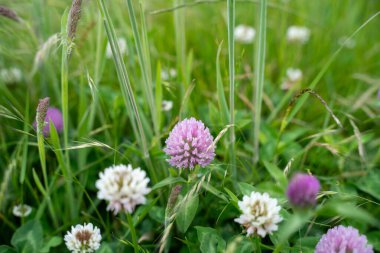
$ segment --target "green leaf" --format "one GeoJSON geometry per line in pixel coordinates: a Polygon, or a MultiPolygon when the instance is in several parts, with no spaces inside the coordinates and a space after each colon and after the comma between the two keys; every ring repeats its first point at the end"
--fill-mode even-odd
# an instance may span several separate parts
{"type": "Polygon", "coordinates": [[[263,161],[264,165],[266,169],[272,177],[281,187],[281,188],[286,189],[287,185],[287,179],[284,174],[282,170],[277,167],[277,166],[266,161],[263,161]]]}
{"type": "Polygon", "coordinates": [[[378,171],[372,171],[370,174],[365,177],[361,178],[356,184],[359,189],[371,195],[377,199],[380,200],[380,193],[378,189],[379,188],[380,176],[380,172],[378,171]]]}
{"type": "Polygon", "coordinates": [[[184,183],[187,181],[180,177],[169,177],[157,183],[152,187],[152,191],[163,187],[169,185],[181,182],[184,183]]]}
{"type": "Polygon", "coordinates": [[[99,253],[112,253],[114,252],[110,246],[110,245],[106,243],[102,243],[102,244],[98,251],[96,252],[99,253]]]}
{"type": "Polygon", "coordinates": [[[280,225],[280,228],[278,234],[278,238],[279,242],[277,245],[276,250],[279,250],[288,240],[291,236],[306,224],[306,223],[312,216],[312,212],[297,212],[292,215],[280,225]]]}
{"type": "Polygon", "coordinates": [[[198,239],[200,243],[200,249],[202,253],[211,253],[224,252],[226,246],[226,242],[223,239],[218,233],[215,229],[207,227],[196,226],[197,233],[198,239]]]}
{"type": "Polygon", "coordinates": [[[371,232],[367,234],[367,238],[369,242],[369,244],[371,244],[374,248],[376,251],[380,251],[380,231],[373,231],[375,232],[371,232]]]}
{"type": "Polygon", "coordinates": [[[41,224],[36,220],[31,220],[16,230],[11,240],[11,244],[16,248],[18,252],[38,253],[42,252],[41,251],[43,240],[43,232],[41,224]]]}
{"type": "Polygon", "coordinates": [[[189,227],[195,216],[198,206],[199,202],[199,198],[198,195],[186,195],[184,199],[181,201],[183,201],[177,213],[176,221],[178,228],[180,232],[185,233],[189,227]]]}
{"type": "Polygon", "coordinates": [[[229,242],[226,250],[225,253],[233,253],[237,252],[242,253],[249,253],[254,252],[254,246],[251,240],[250,240],[246,237],[240,236],[236,236],[229,242]]]}
{"type": "Polygon", "coordinates": [[[55,247],[56,247],[62,243],[62,238],[57,236],[53,236],[55,237],[50,238],[50,240],[45,243],[43,248],[41,249],[41,253],[45,253],[46,251],[46,253],[50,252],[50,248],[55,247]]]}
{"type": "Polygon", "coordinates": [[[17,251],[13,248],[9,246],[5,245],[1,245],[0,248],[0,253],[17,253],[17,251]]]}
{"type": "Polygon", "coordinates": [[[239,208],[238,203],[239,199],[237,197],[232,191],[225,187],[224,189],[230,197],[231,198],[231,202],[238,210],[239,208]]]}
{"type": "Polygon", "coordinates": [[[207,183],[202,183],[202,187],[207,191],[211,193],[217,197],[228,203],[229,202],[228,199],[223,192],[220,191],[214,187],[210,184],[206,182],[207,183]]]}
{"type": "Polygon", "coordinates": [[[243,195],[248,195],[252,192],[257,190],[256,189],[253,185],[247,183],[241,182],[240,183],[239,181],[238,186],[240,190],[243,195]]]}
{"type": "Polygon", "coordinates": [[[318,210],[318,214],[322,216],[331,216],[338,215],[344,218],[349,218],[369,224],[375,225],[378,227],[380,227],[379,223],[374,216],[369,213],[363,209],[360,208],[350,203],[342,202],[335,200],[331,200],[318,210]]]}

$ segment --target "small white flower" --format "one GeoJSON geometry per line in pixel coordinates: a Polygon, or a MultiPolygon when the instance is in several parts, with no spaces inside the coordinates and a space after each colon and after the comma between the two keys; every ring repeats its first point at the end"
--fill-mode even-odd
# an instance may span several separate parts
{"type": "Polygon", "coordinates": [[[241,43],[248,44],[250,43],[254,40],[256,32],[254,28],[249,26],[243,25],[238,25],[234,30],[234,36],[236,41],[241,43]]]}
{"type": "Polygon", "coordinates": [[[282,89],[284,90],[288,90],[298,83],[302,80],[303,74],[301,70],[296,68],[288,68],[286,71],[287,78],[286,79],[281,86],[282,89]]]}
{"type": "Polygon", "coordinates": [[[68,231],[64,238],[65,243],[68,249],[73,253],[88,253],[96,251],[100,246],[101,236],[99,228],[98,228],[91,223],[80,225],[72,226],[70,231],[68,231]]]}
{"type": "Polygon", "coordinates": [[[310,31],[307,27],[295,26],[290,26],[287,31],[287,40],[290,42],[292,42],[304,44],[309,40],[310,36],[310,31]]]}
{"type": "Polygon", "coordinates": [[[287,76],[289,81],[296,82],[300,81],[301,80],[303,75],[301,70],[299,69],[292,68],[288,68],[286,71],[287,76]]]}
{"type": "Polygon", "coordinates": [[[22,79],[22,73],[20,69],[13,67],[12,68],[6,69],[2,69],[0,72],[0,78],[5,82],[3,83],[7,83],[7,84],[20,82],[22,79]]]}
{"type": "Polygon", "coordinates": [[[169,81],[168,80],[176,78],[177,74],[177,73],[176,69],[172,68],[171,68],[168,70],[165,69],[161,70],[161,79],[165,81],[169,81]]]}
{"type": "Polygon", "coordinates": [[[353,49],[356,45],[356,41],[348,37],[344,36],[345,37],[341,37],[338,42],[339,44],[340,45],[349,49],[353,49]]]}
{"type": "Polygon", "coordinates": [[[173,101],[163,100],[162,103],[162,111],[170,111],[172,109],[173,105],[173,101]]]}
{"type": "MultiPolygon", "coordinates": [[[[117,42],[119,46],[120,51],[122,55],[127,54],[127,44],[125,38],[121,37],[117,39],[117,42]]],[[[113,56],[111,47],[109,42],[108,42],[106,50],[106,58],[111,59],[112,57],[113,56]]]]}
{"type": "Polygon", "coordinates": [[[13,208],[13,215],[17,216],[18,217],[26,217],[31,214],[32,209],[29,205],[23,204],[19,204],[21,205],[15,205],[13,208]]]}
{"type": "Polygon", "coordinates": [[[151,190],[148,186],[150,179],[146,177],[146,172],[139,168],[133,169],[131,165],[117,165],[106,168],[104,172],[100,172],[99,178],[96,182],[96,187],[98,191],[97,195],[99,199],[103,199],[108,201],[107,210],[113,211],[115,215],[122,210],[132,213],[137,205],[141,204],[145,204],[146,200],[145,195],[149,193],[151,190]]]}
{"type": "Polygon", "coordinates": [[[267,234],[271,234],[278,229],[278,223],[282,221],[282,219],[279,214],[281,208],[278,204],[277,200],[268,196],[267,192],[262,194],[257,192],[252,192],[249,196],[247,195],[244,196],[242,201],[237,202],[242,213],[239,218],[236,218],[235,221],[245,227],[248,236],[254,235],[258,235],[264,238],[267,234]]]}

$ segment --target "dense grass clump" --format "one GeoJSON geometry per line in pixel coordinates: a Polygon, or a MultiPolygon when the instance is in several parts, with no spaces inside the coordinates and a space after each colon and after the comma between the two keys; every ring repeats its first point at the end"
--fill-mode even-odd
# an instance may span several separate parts
{"type": "Polygon", "coordinates": [[[308,1],[304,0],[161,0],[102,0],[84,1],[80,0],[20,1],[2,0],[0,9],[0,253],[29,252],[229,252],[350,252],[367,253],[380,251],[380,116],[380,32],[380,3],[375,0],[308,1]]]}

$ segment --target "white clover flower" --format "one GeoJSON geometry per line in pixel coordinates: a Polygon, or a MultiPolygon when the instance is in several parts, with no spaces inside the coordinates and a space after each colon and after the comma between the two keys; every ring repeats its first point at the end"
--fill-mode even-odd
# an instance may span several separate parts
{"type": "MultiPolygon", "coordinates": [[[[126,39],[122,37],[121,37],[117,39],[117,42],[119,46],[120,51],[122,55],[127,54],[127,46],[126,39]]],[[[106,58],[111,59],[112,57],[113,56],[111,47],[109,42],[108,42],[106,50],[106,58]]]]}
{"type": "Polygon", "coordinates": [[[172,109],[173,105],[173,101],[167,100],[163,100],[162,103],[162,111],[170,111],[172,109]]]}
{"type": "Polygon", "coordinates": [[[168,69],[170,70],[165,69],[161,70],[161,79],[165,81],[169,81],[168,80],[176,78],[177,74],[177,73],[176,69],[172,68],[168,69]]]}
{"type": "Polygon", "coordinates": [[[255,37],[256,33],[256,32],[254,28],[249,26],[243,25],[239,25],[235,27],[234,31],[234,35],[235,41],[246,44],[252,43],[255,37]]]}
{"type": "Polygon", "coordinates": [[[303,75],[302,72],[302,70],[295,68],[288,68],[286,71],[287,77],[289,81],[293,82],[297,82],[301,80],[303,75]]]}
{"type": "Polygon", "coordinates": [[[21,205],[15,205],[12,210],[13,214],[14,215],[18,217],[25,217],[29,216],[32,210],[32,209],[29,205],[23,204],[19,204],[21,205]]]}
{"type": "Polygon", "coordinates": [[[353,49],[356,45],[356,41],[348,37],[344,36],[345,37],[341,37],[338,41],[338,43],[339,45],[349,49],[353,49]]]}
{"type": "Polygon", "coordinates": [[[284,90],[288,90],[301,81],[303,76],[302,70],[295,68],[288,68],[286,71],[286,79],[281,86],[282,89],[284,90]]]}
{"type": "Polygon", "coordinates": [[[115,215],[123,210],[129,213],[132,213],[137,205],[146,203],[145,195],[149,193],[151,190],[148,186],[150,179],[146,177],[146,172],[139,168],[133,169],[131,165],[116,165],[105,169],[105,171],[99,173],[99,178],[96,182],[96,187],[98,191],[97,195],[99,199],[103,199],[108,201],[107,210],[113,211],[115,215]]]}
{"type": "Polygon", "coordinates": [[[95,252],[100,246],[101,236],[99,228],[98,228],[91,223],[80,225],[72,226],[70,231],[68,231],[64,238],[65,243],[68,249],[73,253],[86,253],[95,252]]]}
{"type": "Polygon", "coordinates": [[[245,227],[248,236],[254,235],[258,235],[264,238],[267,234],[271,234],[278,229],[278,224],[282,219],[279,214],[281,208],[278,204],[277,200],[271,197],[266,193],[261,194],[257,192],[252,192],[249,196],[247,195],[244,196],[242,201],[238,201],[239,208],[241,209],[242,213],[239,218],[236,218],[235,221],[245,227]]]}
{"type": "Polygon", "coordinates": [[[22,73],[20,69],[13,67],[12,68],[0,70],[0,79],[1,79],[7,84],[20,82],[22,79],[22,73]]]}
{"type": "Polygon", "coordinates": [[[310,31],[307,27],[295,26],[290,26],[287,31],[287,40],[290,42],[292,42],[304,44],[309,40],[310,36],[310,31]]]}

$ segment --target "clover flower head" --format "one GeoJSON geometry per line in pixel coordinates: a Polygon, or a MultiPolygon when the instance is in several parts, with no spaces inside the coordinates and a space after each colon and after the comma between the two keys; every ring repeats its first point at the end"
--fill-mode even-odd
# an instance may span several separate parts
{"type": "Polygon", "coordinates": [[[146,172],[139,168],[133,169],[131,165],[119,165],[113,166],[106,168],[104,172],[100,172],[99,178],[96,182],[96,187],[98,190],[97,197],[101,199],[108,201],[107,210],[113,211],[115,215],[124,210],[125,212],[132,213],[137,205],[141,204],[145,204],[146,200],[145,195],[149,193],[151,190],[148,186],[150,179],[146,177],[146,172]]]}
{"type": "Polygon", "coordinates": [[[7,84],[11,84],[20,82],[22,79],[22,72],[19,68],[13,67],[12,68],[6,69],[1,69],[0,72],[0,79],[1,79],[7,84]]]}
{"type": "MultiPolygon", "coordinates": [[[[128,53],[127,50],[127,46],[126,39],[122,37],[121,37],[117,39],[117,43],[118,43],[121,55],[124,55],[128,53]]],[[[110,59],[114,56],[113,55],[110,43],[108,41],[106,49],[106,58],[110,59]]]]}
{"type": "Polygon", "coordinates": [[[197,165],[204,167],[211,163],[215,156],[215,146],[213,142],[213,138],[208,128],[200,121],[197,121],[194,117],[189,119],[185,119],[177,124],[170,133],[168,138],[166,141],[166,145],[164,152],[171,157],[167,160],[169,164],[178,168],[193,168],[197,165]]]}
{"type": "Polygon", "coordinates": [[[177,77],[177,73],[176,69],[172,68],[168,69],[162,69],[161,72],[161,79],[165,81],[167,81],[171,79],[173,79],[177,77]]]}
{"type": "Polygon", "coordinates": [[[12,211],[13,215],[17,216],[18,217],[26,217],[30,215],[32,210],[32,209],[29,205],[23,204],[19,204],[21,205],[16,205],[14,206],[12,211]]]}
{"type": "Polygon", "coordinates": [[[163,100],[162,103],[162,111],[170,111],[173,107],[173,101],[167,100],[163,100]]]}
{"type": "Polygon", "coordinates": [[[254,28],[246,25],[239,25],[235,27],[234,31],[234,35],[235,41],[245,44],[249,44],[249,43],[253,42],[254,38],[255,38],[256,32],[254,28]]]}
{"type": "Polygon", "coordinates": [[[101,236],[99,228],[98,228],[91,223],[80,225],[72,226],[70,231],[68,231],[64,238],[65,243],[69,251],[73,253],[88,253],[95,252],[100,246],[101,236]]]}
{"type": "MultiPolygon", "coordinates": [[[[63,130],[63,119],[62,114],[60,110],[54,107],[48,107],[46,111],[46,115],[44,119],[43,124],[44,125],[42,129],[44,137],[45,136],[46,137],[50,136],[50,121],[52,122],[58,133],[61,133],[63,130]]],[[[37,131],[37,122],[36,120],[33,124],[34,127],[37,131]]]]}
{"type": "Polygon", "coordinates": [[[316,199],[318,193],[320,189],[320,184],[317,178],[311,175],[301,173],[297,173],[291,180],[288,186],[287,191],[287,196],[290,202],[293,206],[303,208],[310,207],[315,205],[317,200],[316,199]]]}
{"type": "Polygon", "coordinates": [[[281,209],[276,199],[272,198],[266,193],[261,194],[257,192],[253,192],[249,195],[245,195],[242,200],[238,202],[239,207],[242,213],[239,218],[236,218],[235,221],[243,226],[247,232],[247,236],[254,236],[258,235],[264,238],[267,234],[271,234],[278,229],[278,223],[282,221],[282,217],[278,214],[281,209]]]}
{"type": "Polygon", "coordinates": [[[287,31],[287,40],[290,42],[304,44],[309,40],[310,36],[310,31],[307,27],[297,26],[290,26],[287,31]]]}
{"type": "Polygon", "coordinates": [[[368,244],[367,239],[365,235],[360,235],[358,230],[350,226],[346,227],[341,225],[335,227],[328,230],[326,234],[324,234],[316,246],[315,253],[374,253],[372,246],[368,244]]]}

